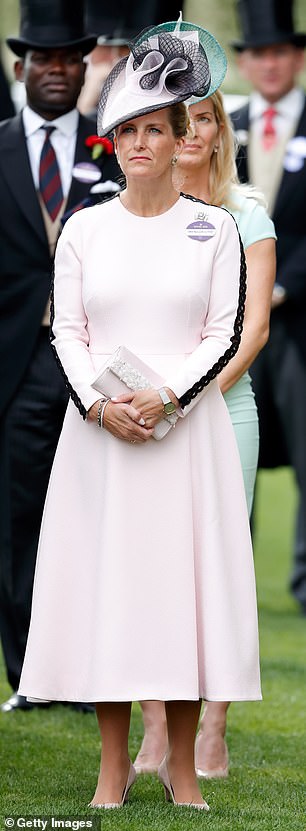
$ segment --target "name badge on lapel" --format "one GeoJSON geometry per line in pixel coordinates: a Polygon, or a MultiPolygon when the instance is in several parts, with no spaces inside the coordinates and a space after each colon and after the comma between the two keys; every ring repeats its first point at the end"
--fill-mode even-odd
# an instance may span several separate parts
{"type": "Polygon", "coordinates": [[[75,165],[72,170],[72,177],[83,183],[94,183],[100,180],[101,176],[101,172],[98,166],[92,163],[83,162],[75,165]]]}

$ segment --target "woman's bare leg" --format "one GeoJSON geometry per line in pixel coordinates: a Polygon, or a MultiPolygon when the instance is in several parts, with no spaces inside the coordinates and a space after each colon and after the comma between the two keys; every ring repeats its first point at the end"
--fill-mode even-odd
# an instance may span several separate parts
{"type": "Polygon", "coordinates": [[[134,765],[137,773],[149,773],[156,772],[160,764],[166,753],[168,743],[166,715],[164,702],[160,701],[144,701],[140,703],[142,711],[144,726],[144,737],[139,751],[135,760],[134,765]]]}
{"type": "Polygon", "coordinates": [[[176,802],[202,804],[204,801],[200,791],[195,771],[194,756],[194,744],[201,706],[201,702],[185,701],[166,702],[166,710],[168,733],[168,742],[167,763],[168,773],[176,802]]]}
{"type": "Polygon", "coordinates": [[[204,778],[223,777],[228,776],[228,753],[225,739],[227,712],[229,706],[229,702],[207,702],[205,706],[203,715],[200,722],[200,727],[196,741],[195,752],[195,766],[198,774],[204,778]]]}
{"type": "Polygon", "coordinates": [[[131,702],[107,703],[96,703],[96,712],[102,741],[101,758],[101,763],[97,786],[92,802],[92,805],[110,803],[121,803],[122,795],[127,782],[130,764],[128,752],[128,743],[131,708],[131,702]]]}

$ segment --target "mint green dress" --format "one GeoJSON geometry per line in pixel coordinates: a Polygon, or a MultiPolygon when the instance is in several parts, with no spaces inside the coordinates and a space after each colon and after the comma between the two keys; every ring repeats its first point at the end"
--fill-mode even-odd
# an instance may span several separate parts
{"type": "MultiPolygon", "coordinates": [[[[247,371],[224,395],[234,429],[240,455],[243,473],[246,496],[249,513],[251,512],[258,459],[259,443],[259,431],[257,410],[250,376],[247,371]]],[[[263,206],[258,203],[256,199],[244,195],[242,191],[235,190],[232,194],[230,211],[236,221],[245,250],[251,245],[258,241],[270,238],[276,239],[274,225],[263,206]],[[232,205],[238,206],[234,210],[232,205]]]]}

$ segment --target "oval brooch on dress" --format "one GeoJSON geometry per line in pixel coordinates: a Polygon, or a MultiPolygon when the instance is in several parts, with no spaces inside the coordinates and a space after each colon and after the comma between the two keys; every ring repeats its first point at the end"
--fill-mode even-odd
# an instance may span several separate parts
{"type": "Polygon", "coordinates": [[[202,242],[206,242],[214,236],[216,232],[216,228],[210,223],[206,221],[199,219],[188,225],[186,229],[188,238],[194,240],[202,242]]]}

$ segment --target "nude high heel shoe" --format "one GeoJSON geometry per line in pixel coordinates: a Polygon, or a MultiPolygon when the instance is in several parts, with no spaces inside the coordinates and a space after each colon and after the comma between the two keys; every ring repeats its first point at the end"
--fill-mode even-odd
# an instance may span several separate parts
{"type": "Polygon", "coordinates": [[[206,702],[204,713],[200,722],[199,729],[196,739],[195,746],[195,766],[197,777],[205,779],[226,778],[229,773],[229,755],[225,737],[227,717],[227,711],[230,704],[226,702],[206,702]]]}
{"type": "Polygon", "coordinates": [[[196,769],[196,774],[199,779],[206,779],[227,778],[229,774],[229,769],[227,765],[226,767],[213,770],[203,770],[199,768],[196,769]]]}
{"type": "Polygon", "coordinates": [[[177,802],[175,799],[173,789],[170,781],[167,766],[166,759],[165,757],[158,770],[158,777],[164,788],[165,793],[165,797],[167,801],[172,801],[175,806],[182,806],[199,810],[209,811],[209,806],[205,801],[202,803],[189,803],[177,802]]]}
{"type": "MultiPolygon", "coordinates": [[[[208,769],[210,768],[205,769],[196,766],[196,774],[198,778],[207,779],[223,778],[227,778],[229,774],[229,756],[227,746],[224,741],[225,757],[225,762],[224,766],[213,769],[208,769]]],[[[197,752],[195,755],[197,756],[197,752]]]]}
{"type": "Polygon", "coordinates": [[[136,772],[131,761],[130,765],[128,777],[125,787],[123,791],[121,802],[115,803],[107,803],[97,804],[89,803],[89,807],[96,809],[114,809],[123,807],[128,800],[130,790],[136,778],[136,772]]]}

